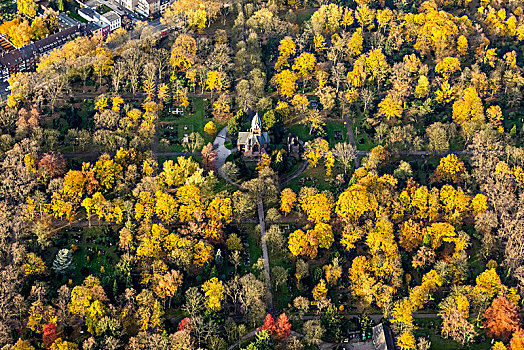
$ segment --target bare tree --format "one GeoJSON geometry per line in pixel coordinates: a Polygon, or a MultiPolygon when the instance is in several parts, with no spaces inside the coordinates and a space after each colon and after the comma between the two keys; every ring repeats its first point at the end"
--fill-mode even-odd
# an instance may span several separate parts
{"type": "Polygon", "coordinates": [[[339,143],[335,145],[333,153],[338,161],[341,163],[344,169],[344,173],[347,174],[347,171],[351,168],[351,164],[354,160],[356,156],[356,150],[351,144],[347,143],[339,143]]]}
{"type": "Polygon", "coordinates": [[[115,65],[113,69],[112,76],[112,83],[115,93],[119,92],[122,81],[126,72],[126,66],[123,62],[119,61],[115,64],[115,65]]]}

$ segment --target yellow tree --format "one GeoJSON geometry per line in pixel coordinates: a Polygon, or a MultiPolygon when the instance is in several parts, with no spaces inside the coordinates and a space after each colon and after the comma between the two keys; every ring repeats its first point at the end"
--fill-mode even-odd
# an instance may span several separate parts
{"type": "Polygon", "coordinates": [[[297,72],[298,76],[305,80],[309,79],[315,68],[316,63],[316,59],[314,55],[310,53],[303,53],[295,59],[295,63],[292,65],[292,69],[297,72]]]}
{"type": "Polygon", "coordinates": [[[455,57],[449,57],[449,56],[437,61],[435,68],[435,72],[441,74],[446,79],[448,79],[451,74],[461,69],[459,59],[455,57]]]}
{"type": "Polygon", "coordinates": [[[457,50],[459,53],[459,54],[463,56],[466,55],[468,48],[468,43],[467,38],[463,35],[462,35],[458,37],[457,42],[457,50]]]}
{"type": "Polygon", "coordinates": [[[450,154],[445,157],[441,158],[440,163],[436,170],[437,176],[444,181],[450,181],[457,182],[461,181],[463,175],[466,169],[464,163],[458,158],[456,154],[450,154]]]}
{"type": "Polygon", "coordinates": [[[224,83],[224,72],[214,71],[210,70],[212,71],[208,71],[206,81],[206,88],[212,92],[214,91],[218,93],[222,91],[224,83]]]}
{"type": "Polygon", "coordinates": [[[500,133],[504,132],[503,122],[504,120],[501,108],[497,105],[494,105],[489,107],[486,111],[486,113],[490,122],[500,133]]]}
{"type": "Polygon", "coordinates": [[[379,110],[378,115],[384,117],[388,121],[394,118],[401,118],[403,109],[401,102],[394,99],[390,97],[386,97],[378,104],[379,110]]]}
{"type": "Polygon", "coordinates": [[[297,196],[295,192],[291,189],[289,188],[285,188],[281,193],[281,203],[280,210],[286,215],[291,212],[297,200],[297,196]]]}
{"type": "Polygon", "coordinates": [[[185,72],[192,67],[195,62],[196,58],[197,45],[195,39],[189,35],[185,34],[180,34],[177,38],[172,48],[170,60],[171,65],[176,68],[183,72],[185,72]]]}
{"type": "Polygon", "coordinates": [[[298,77],[296,73],[288,69],[282,71],[274,76],[274,81],[278,89],[279,93],[282,97],[291,98],[295,93],[297,85],[296,84],[298,77]]]}
{"type": "Polygon", "coordinates": [[[323,248],[327,249],[331,248],[332,245],[334,241],[334,238],[332,229],[331,225],[321,222],[319,222],[315,225],[314,230],[315,234],[318,245],[319,248],[323,248]]]}
{"type": "Polygon", "coordinates": [[[152,101],[155,95],[156,85],[153,81],[147,80],[145,80],[144,83],[144,93],[146,94],[146,98],[145,101],[152,101]]]}
{"type": "Polygon", "coordinates": [[[314,287],[312,292],[313,296],[313,299],[316,301],[326,298],[328,290],[325,283],[324,279],[321,279],[319,283],[314,287]]]}
{"type": "Polygon", "coordinates": [[[288,247],[291,252],[293,256],[297,256],[302,255],[307,256],[312,259],[316,257],[318,248],[318,243],[315,232],[313,230],[309,230],[305,232],[299,229],[291,233],[288,238],[288,247]]]}
{"type": "Polygon", "coordinates": [[[398,338],[398,345],[400,349],[401,350],[411,350],[416,349],[416,344],[414,335],[410,332],[406,331],[401,334],[398,338]]]}
{"type": "Polygon", "coordinates": [[[410,219],[401,225],[398,233],[399,237],[399,244],[410,253],[420,247],[423,241],[423,234],[421,225],[417,222],[410,219]]]}
{"type": "Polygon", "coordinates": [[[155,206],[155,212],[158,218],[165,222],[169,223],[176,220],[178,204],[175,198],[170,195],[159,190],[155,195],[156,199],[155,206]]]}
{"type": "Polygon", "coordinates": [[[302,209],[308,216],[308,220],[309,220],[315,223],[327,222],[330,220],[331,214],[334,204],[331,199],[324,194],[320,193],[312,196],[307,196],[301,204],[302,209]]]}
{"type": "Polygon", "coordinates": [[[215,277],[210,280],[205,282],[202,287],[205,294],[205,304],[208,310],[215,311],[220,311],[222,307],[221,303],[224,299],[224,287],[222,281],[220,281],[215,277]]]}
{"type": "Polygon", "coordinates": [[[192,184],[188,184],[183,186],[182,186],[177,189],[177,197],[179,205],[179,218],[181,222],[187,222],[195,219],[204,209],[204,204],[201,195],[200,189],[196,186],[192,184]]]}
{"type": "Polygon", "coordinates": [[[196,266],[201,267],[206,263],[212,261],[214,256],[214,250],[212,245],[208,244],[203,241],[199,241],[194,245],[193,249],[194,253],[193,262],[196,266]]]}
{"type": "Polygon", "coordinates": [[[204,133],[205,131],[208,135],[213,136],[215,135],[217,131],[215,123],[213,121],[209,121],[209,122],[205,124],[204,129],[204,133]]]}
{"type": "Polygon", "coordinates": [[[278,49],[280,54],[275,65],[275,70],[278,72],[287,67],[289,67],[288,59],[296,53],[296,45],[291,37],[288,36],[281,40],[278,49]]]}

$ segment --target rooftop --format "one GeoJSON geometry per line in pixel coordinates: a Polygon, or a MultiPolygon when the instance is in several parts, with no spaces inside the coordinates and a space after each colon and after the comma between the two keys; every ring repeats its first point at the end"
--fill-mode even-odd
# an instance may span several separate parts
{"type": "Polygon", "coordinates": [[[111,22],[116,21],[120,19],[120,16],[114,11],[110,11],[103,15],[103,16],[111,22]]]}
{"type": "Polygon", "coordinates": [[[0,65],[8,67],[18,64],[37,55],[42,55],[63,44],[85,33],[87,28],[83,23],[66,29],[60,32],[50,35],[45,38],[25,46],[19,49],[11,51],[0,56],[0,65]]]}

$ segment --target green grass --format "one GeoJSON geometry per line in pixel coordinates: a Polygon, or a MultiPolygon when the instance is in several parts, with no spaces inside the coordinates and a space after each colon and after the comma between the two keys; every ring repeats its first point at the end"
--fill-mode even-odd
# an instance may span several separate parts
{"type": "Polygon", "coordinates": [[[70,13],[67,13],[69,17],[70,17],[82,23],[88,23],[87,20],[86,20],[80,16],[75,12],[71,11],[70,13]]]}
{"type": "Polygon", "coordinates": [[[256,232],[255,225],[250,225],[245,227],[248,235],[247,239],[248,239],[249,252],[251,263],[252,264],[256,263],[258,260],[262,255],[260,237],[260,233],[256,232]]]}
{"type": "Polygon", "coordinates": [[[224,145],[227,149],[232,150],[233,148],[232,142],[230,141],[226,141],[224,144],[224,145]]]}
{"type": "Polygon", "coordinates": [[[487,350],[491,348],[491,345],[489,339],[483,342],[479,343],[472,343],[462,347],[460,343],[456,342],[451,339],[447,339],[442,337],[439,330],[441,329],[440,325],[441,319],[439,318],[429,318],[425,319],[417,319],[416,323],[420,326],[415,332],[415,337],[419,337],[422,336],[428,338],[431,343],[431,349],[434,350],[462,349],[483,350],[487,350]]]}
{"type": "Polygon", "coordinates": [[[375,145],[372,140],[370,136],[361,128],[360,129],[360,133],[357,134],[356,128],[357,128],[355,124],[353,124],[353,129],[355,141],[358,150],[371,150],[375,145]]]}
{"type": "Polygon", "coordinates": [[[293,124],[287,128],[289,131],[299,137],[304,142],[313,140],[315,137],[309,133],[309,127],[305,125],[299,124],[293,124]]]}
{"type": "Polygon", "coordinates": [[[326,128],[330,145],[332,147],[337,143],[344,142],[348,142],[347,129],[344,122],[342,121],[327,121],[326,124],[326,128]],[[335,140],[335,131],[340,131],[342,134],[342,140],[335,140]]]}
{"type": "MultiPolygon", "coordinates": [[[[274,301],[277,310],[283,310],[288,308],[288,304],[291,304],[293,296],[289,289],[288,284],[289,283],[292,283],[293,265],[288,257],[286,251],[280,252],[269,252],[270,272],[274,266],[281,266],[287,270],[289,274],[288,279],[288,283],[281,284],[278,289],[273,292],[277,296],[274,301]]],[[[274,282],[273,287],[274,289],[274,282]]]]}
{"type": "Polygon", "coordinates": [[[106,5],[104,4],[102,4],[102,5],[98,7],[98,12],[101,14],[105,14],[111,11],[112,11],[112,9],[106,5]]]}
{"type": "MultiPolygon", "coordinates": [[[[332,189],[331,183],[325,180],[327,179],[325,169],[322,159],[317,166],[313,168],[309,167],[298,177],[289,183],[287,187],[289,187],[295,191],[299,193],[301,187],[307,186],[308,187],[315,187],[320,191],[332,189]],[[304,177],[308,177],[312,179],[311,181],[307,181],[302,185],[299,184],[301,178],[306,178],[304,177]]],[[[333,171],[332,178],[335,178],[337,174],[341,173],[344,171],[335,166],[332,171],[333,171]]]]}

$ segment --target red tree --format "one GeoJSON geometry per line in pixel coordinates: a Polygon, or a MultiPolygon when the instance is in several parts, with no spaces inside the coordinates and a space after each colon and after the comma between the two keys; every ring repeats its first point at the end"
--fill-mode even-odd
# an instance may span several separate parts
{"type": "Polygon", "coordinates": [[[271,314],[267,314],[266,319],[265,317],[264,324],[257,330],[261,331],[266,330],[270,332],[275,339],[282,340],[286,338],[290,335],[291,331],[291,324],[290,324],[287,316],[283,312],[278,318],[276,322],[271,314]]]}
{"type": "Polygon", "coordinates": [[[277,339],[281,340],[286,338],[290,335],[291,331],[291,325],[288,318],[285,313],[284,313],[279,316],[279,317],[274,327],[275,331],[274,335],[277,339]]]}
{"type": "Polygon", "coordinates": [[[38,164],[39,170],[46,173],[50,178],[54,178],[60,176],[64,174],[66,170],[66,161],[63,156],[52,153],[45,153],[39,161],[38,164]]]}
{"type": "Polygon", "coordinates": [[[50,324],[46,324],[43,328],[43,341],[45,348],[49,349],[58,337],[56,333],[56,325],[53,323],[48,323],[50,324]]]}
{"type": "Polygon", "coordinates": [[[263,325],[257,330],[261,331],[266,330],[272,333],[273,334],[275,326],[275,321],[272,315],[271,314],[267,314],[264,321],[263,325]]]}
{"type": "Polygon", "coordinates": [[[487,330],[488,335],[491,337],[496,337],[507,341],[514,332],[519,328],[520,322],[519,316],[514,302],[504,297],[499,297],[494,299],[490,307],[485,311],[484,316],[485,320],[483,325],[487,330]]]}
{"type": "Polygon", "coordinates": [[[186,317],[179,322],[177,331],[187,330],[189,331],[192,329],[190,317],[186,317]]]}

